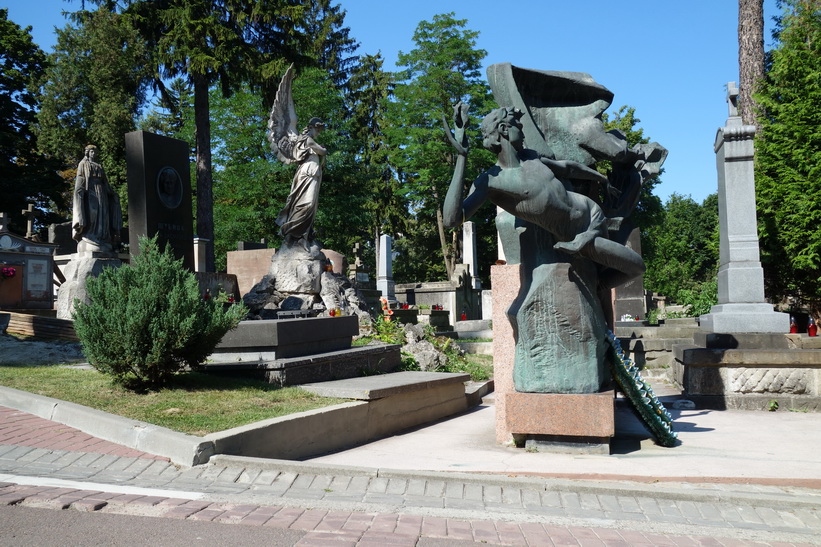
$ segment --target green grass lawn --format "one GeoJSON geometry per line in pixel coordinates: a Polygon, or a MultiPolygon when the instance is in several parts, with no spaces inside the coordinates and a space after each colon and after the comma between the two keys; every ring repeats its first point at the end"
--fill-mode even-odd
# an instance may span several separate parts
{"type": "Polygon", "coordinates": [[[59,366],[0,366],[0,385],[79,404],[114,414],[195,435],[203,435],[267,419],[332,405],[346,400],[320,397],[296,387],[279,388],[261,381],[238,379],[193,372],[179,374],[168,388],[145,394],[137,394],[112,384],[108,377],[95,371],[59,366]]]}

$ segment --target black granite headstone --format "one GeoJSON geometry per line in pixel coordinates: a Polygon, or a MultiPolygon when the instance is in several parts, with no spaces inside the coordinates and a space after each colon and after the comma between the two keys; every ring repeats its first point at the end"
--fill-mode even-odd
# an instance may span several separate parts
{"type": "Polygon", "coordinates": [[[185,267],[193,271],[194,265],[192,203],[189,168],[189,145],[183,141],[142,131],[136,131],[125,134],[127,166],[129,234],[131,255],[138,253],[138,241],[140,236],[153,237],[156,233],[161,247],[170,244],[176,257],[182,259],[185,267]]]}

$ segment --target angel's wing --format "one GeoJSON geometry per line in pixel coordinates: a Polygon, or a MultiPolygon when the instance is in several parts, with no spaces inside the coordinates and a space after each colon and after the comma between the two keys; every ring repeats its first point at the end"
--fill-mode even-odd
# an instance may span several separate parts
{"type": "Polygon", "coordinates": [[[292,81],[294,77],[293,63],[287,70],[281,81],[269,116],[267,136],[272,149],[276,154],[279,160],[287,164],[294,161],[292,154],[293,144],[297,137],[297,119],[292,96],[292,81]]]}

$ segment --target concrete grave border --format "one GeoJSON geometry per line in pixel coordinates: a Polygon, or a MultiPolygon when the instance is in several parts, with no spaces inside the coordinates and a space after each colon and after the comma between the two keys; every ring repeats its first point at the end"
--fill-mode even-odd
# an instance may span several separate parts
{"type": "Polygon", "coordinates": [[[282,459],[297,459],[340,450],[391,435],[399,431],[441,419],[462,412],[481,403],[481,397],[492,391],[493,381],[469,386],[467,393],[463,385],[468,375],[444,374],[444,382],[452,387],[435,386],[426,378],[416,390],[401,386],[395,393],[371,400],[349,402],[263,421],[200,437],[177,432],[166,428],[118,416],[80,405],[7,387],[0,385],[0,404],[78,429],[90,435],[134,449],[169,458],[173,463],[188,467],[206,463],[217,454],[282,459]],[[460,389],[458,397],[452,386],[460,389]]]}

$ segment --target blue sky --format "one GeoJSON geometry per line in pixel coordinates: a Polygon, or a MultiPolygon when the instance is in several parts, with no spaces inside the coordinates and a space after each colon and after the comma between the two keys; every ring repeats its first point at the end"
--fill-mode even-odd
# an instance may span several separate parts
{"type": "MultiPolygon", "coordinates": [[[[500,8],[502,2],[485,0],[341,0],[352,37],[361,42],[360,53],[382,53],[388,70],[393,69],[399,51],[408,52],[413,48],[412,35],[419,21],[432,19],[435,14],[454,12],[459,19],[467,19],[469,29],[479,31],[477,46],[487,51],[484,66],[503,61],[526,68],[586,72],[614,93],[613,107],[633,106],[646,136],[668,148],[669,154],[657,193],[664,201],[671,193],[690,195],[699,202],[716,190],[717,182],[713,146],[716,130],[726,122],[725,84],[738,79],[737,44],[737,0],[692,0],[688,2],[657,0],[633,0],[627,3],[610,0],[515,0],[500,8]]],[[[0,0],[0,7],[9,7],[9,18],[22,26],[32,25],[34,41],[48,52],[54,43],[53,28],[66,24],[60,12],[79,9],[81,0],[0,0]]],[[[765,0],[765,48],[771,47],[772,17],[778,13],[774,0],[765,0]]]]}

